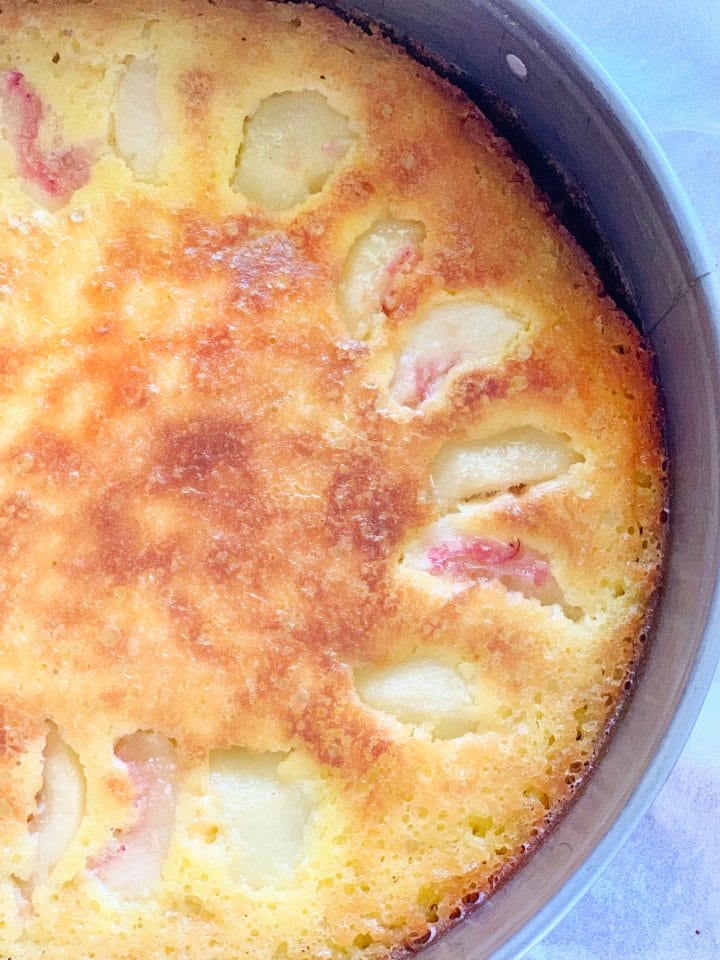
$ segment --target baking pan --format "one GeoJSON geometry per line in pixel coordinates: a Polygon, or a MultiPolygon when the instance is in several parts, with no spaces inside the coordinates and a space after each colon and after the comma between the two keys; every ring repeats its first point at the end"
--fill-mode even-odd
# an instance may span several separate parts
{"type": "Polygon", "coordinates": [[[714,258],[681,188],[655,140],[619,90],[574,37],[541,5],[523,0],[360,0],[354,5],[332,4],[344,12],[377,20],[424,59],[445,63],[445,71],[477,100],[519,152],[597,264],[607,287],[653,344],[665,408],[670,469],[669,548],[664,587],[637,687],[606,753],[584,791],[555,830],[522,869],[473,914],[423,951],[423,960],[504,960],[521,957],[574,905],[621,846],[661,788],[682,749],[704,700],[720,651],[718,595],[719,523],[719,442],[720,376],[718,345],[720,298],[714,258]]]}

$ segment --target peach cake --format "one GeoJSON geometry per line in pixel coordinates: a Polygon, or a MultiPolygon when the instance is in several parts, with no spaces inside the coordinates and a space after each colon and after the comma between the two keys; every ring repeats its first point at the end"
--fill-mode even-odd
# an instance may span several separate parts
{"type": "Polygon", "coordinates": [[[632,680],[659,576],[665,497],[660,411],[648,350],[507,145],[466,97],[374,31],[365,32],[324,9],[246,0],[5,0],[0,15],[0,734],[0,956],[12,960],[241,960],[399,957],[420,947],[485,899],[539,843],[591,769],[632,680]]]}

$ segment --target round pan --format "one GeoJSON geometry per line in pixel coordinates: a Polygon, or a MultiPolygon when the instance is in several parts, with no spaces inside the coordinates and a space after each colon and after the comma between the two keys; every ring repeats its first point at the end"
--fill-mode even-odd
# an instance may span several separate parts
{"type": "MultiPolygon", "coordinates": [[[[539,850],[488,902],[422,953],[425,960],[508,960],[522,956],[568,912],[618,851],[660,790],[684,746],[704,700],[720,651],[720,606],[718,598],[720,483],[720,367],[719,363],[720,293],[714,257],[683,191],[655,139],[618,88],[580,43],[542,5],[526,0],[355,0],[355,10],[388,26],[392,34],[448,64],[450,73],[480,104],[527,159],[543,187],[552,190],[562,179],[571,201],[562,206],[613,293],[653,345],[665,408],[670,471],[670,530],[665,582],[635,693],[587,787],[539,850]]],[[[331,4],[352,14],[349,4],[331,4]]]]}

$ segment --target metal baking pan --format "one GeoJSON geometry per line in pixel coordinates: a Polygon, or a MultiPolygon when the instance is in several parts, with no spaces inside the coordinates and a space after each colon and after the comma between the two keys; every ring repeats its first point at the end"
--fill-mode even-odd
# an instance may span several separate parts
{"type": "Polygon", "coordinates": [[[423,951],[424,960],[506,960],[523,956],[579,899],[619,849],[659,791],[682,750],[705,697],[720,650],[718,589],[720,485],[720,368],[719,364],[720,292],[714,258],[680,186],[655,140],[628,102],[579,42],[542,6],[528,0],[355,0],[354,7],[342,2],[327,4],[353,15],[353,11],[387,26],[392,35],[432,62],[433,58],[475,99],[513,143],[598,266],[607,287],[653,344],[665,407],[670,468],[670,536],[665,581],[648,650],[636,690],[603,758],[581,796],[530,860],[477,911],[423,951]]]}

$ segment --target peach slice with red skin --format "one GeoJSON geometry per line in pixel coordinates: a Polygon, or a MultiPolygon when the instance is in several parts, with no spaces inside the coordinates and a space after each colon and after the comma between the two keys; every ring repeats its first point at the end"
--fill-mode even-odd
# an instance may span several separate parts
{"type": "Polygon", "coordinates": [[[362,340],[369,336],[374,322],[392,309],[394,298],[403,276],[411,271],[420,258],[420,247],[425,236],[425,228],[420,222],[406,220],[385,220],[377,222],[356,240],[346,258],[338,291],[338,301],[352,335],[362,340]]]}
{"type": "Polygon", "coordinates": [[[41,125],[47,114],[47,109],[39,96],[20,70],[7,70],[0,77],[0,101],[3,127],[15,153],[17,169],[29,192],[50,207],[59,207],[66,203],[77,189],[85,185],[89,181],[91,158],[87,149],[80,146],[67,147],[56,136],[51,149],[45,149],[40,142],[41,125]]]}
{"type": "Polygon", "coordinates": [[[515,583],[522,587],[524,592],[528,589],[534,590],[545,587],[552,579],[549,564],[538,554],[522,545],[519,540],[505,542],[492,537],[472,536],[435,544],[427,550],[427,559],[430,572],[434,574],[445,574],[461,579],[479,580],[484,579],[498,579],[515,583]]]}
{"type": "Polygon", "coordinates": [[[390,398],[398,404],[412,408],[419,406],[436,395],[454,373],[479,367],[498,361],[510,345],[526,327],[524,322],[504,308],[475,299],[453,299],[433,305],[411,331],[398,361],[390,387],[390,398]]]}
{"type": "Polygon", "coordinates": [[[567,619],[579,620],[583,611],[567,603],[563,592],[553,574],[547,557],[517,539],[506,541],[492,536],[475,534],[456,529],[442,521],[422,540],[408,549],[405,562],[432,575],[450,580],[461,590],[470,588],[475,584],[497,581],[510,591],[520,593],[528,598],[537,600],[544,606],[559,605],[567,619]]]}
{"type": "Polygon", "coordinates": [[[125,896],[142,895],[152,889],[159,881],[169,846],[175,822],[177,786],[177,773],[174,747],[165,736],[142,731],[120,739],[115,750],[116,756],[123,765],[134,788],[134,818],[128,826],[118,831],[106,849],[89,864],[90,870],[110,889],[125,896]]]}

